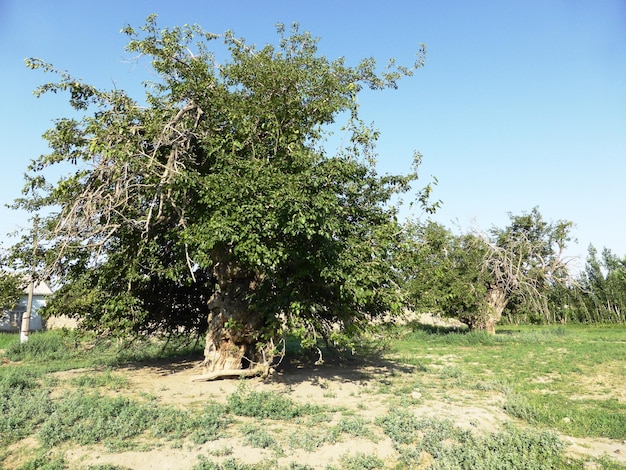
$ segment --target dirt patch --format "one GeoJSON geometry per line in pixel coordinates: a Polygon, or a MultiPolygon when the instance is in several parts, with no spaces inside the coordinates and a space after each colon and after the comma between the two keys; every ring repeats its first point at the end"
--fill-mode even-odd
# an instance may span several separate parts
{"type": "Polygon", "coordinates": [[[616,399],[621,403],[626,403],[626,387],[616,387],[612,384],[623,382],[623,379],[626,375],[626,366],[614,364],[612,368],[605,365],[601,369],[597,369],[590,373],[580,374],[577,378],[577,382],[580,388],[587,392],[573,394],[569,397],[574,400],[583,400],[587,399],[600,400],[616,399]]]}
{"type": "Polygon", "coordinates": [[[599,458],[607,455],[626,467],[626,441],[622,442],[605,439],[581,438],[576,438],[568,436],[562,436],[563,440],[567,445],[566,455],[570,455],[574,458],[588,458],[589,456],[599,458]]]}
{"type": "Polygon", "coordinates": [[[5,468],[18,468],[20,467],[30,460],[33,451],[39,447],[39,443],[35,436],[30,436],[28,437],[8,446],[6,450],[9,457],[3,462],[2,462],[5,468]]]}

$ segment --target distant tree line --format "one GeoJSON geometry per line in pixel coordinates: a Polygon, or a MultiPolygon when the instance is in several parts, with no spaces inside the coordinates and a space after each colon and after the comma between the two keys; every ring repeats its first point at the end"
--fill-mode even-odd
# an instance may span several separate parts
{"type": "Polygon", "coordinates": [[[493,227],[487,234],[474,231],[458,234],[440,224],[429,221],[407,224],[405,244],[398,252],[398,263],[403,269],[407,298],[412,309],[457,319],[471,328],[493,332],[497,322],[542,324],[559,323],[622,323],[626,321],[626,258],[621,259],[606,248],[600,255],[594,246],[590,246],[584,270],[576,275],[572,273],[569,265],[572,260],[564,255],[573,224],[567,221],[546,222],[536,207],[531,212],[510,216],[510,224],[502,229],[493,227]]]}
{"type": "Polygon", "coordinates": [[[549,294],[551,309],[554,313],[554,320],[562,322],[593,323],[626,323],[626,257],[620,258],[608,248],[604,248],[600,255],[594,246],[590,245],[584,269],[576,278],[576,282],[562,288],[552,290],[549,294]]]}

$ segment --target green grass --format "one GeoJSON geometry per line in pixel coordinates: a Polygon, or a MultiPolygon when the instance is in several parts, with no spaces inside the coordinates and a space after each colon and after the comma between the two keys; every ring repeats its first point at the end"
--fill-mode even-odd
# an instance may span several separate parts
{"type": "Polygon", "coordinates": [[[275,468],[272,462],[250,465],[239,462],[237,459],[229,458],[226,459],[220,463],[214,462],[203,456],[200,456],[198,463],[191,470],[271,470],[275,468]]]}
{"type": "Polygon", "coordinates": [[[267,430],[267,426],[250,423],[247,423],[240,426],[239,430],[243,436],[243,443],[247,446],[264,449],[272,449],[279,454],[283,453],[282,449],[274,436],[267,430]]]}
{"type": "Polygon", "coordinates": [[[545,426],[556,429],[568,435],[575,437],[603,437],[616,440],[623,440],[626,435],[626,414],[625,405],[615,399],[601,400],[572,400],[562,395],[543,395],[529,394],[525,395],[509,394],[504,408],[510,415],[524,420],[530,424],[545,426]]]}
{"type": "Polygon", "coordinates": [[[10,368],[2,367],[0,371],[0,416],[0,448],[24,438],[35,433],[42,422],[44,422],[53,410],[54,404],[49,396],[48,390],[41,387],[41,375],[26,369],[10,368]]]}
{"type": "Polygon", "coordinates": [[[505,395],[505,412],[532,425],[550,428],[577,437],[602,437],[620,440],[626,439],[626,405],[616,399],[613,393],[626,383],[626,375],[623,365],[626,361],[626,330],[623,326],[591,327],[576,326],[503,328],[494,337],[481,333],[448,332],[444,329],[419,328],[406,332],[394,344],[389,357],[402,363],[416,366],[430,390],[441,390],[444,386],[452,395],[455,389],[489,393],[499,392],[505,395]]]}
{"type": "MultiPolygon", "coordinates": [[[[15,339],[7,340],[6,357],[12,361],[25,361],[35,364],[40,364],[48,372],[67,370],[91,366],[112,367],[127,363],[152,361],[158,359],[182,356],[196,355],[202,350],[202,346],[188,338],[176,337],[166,342],[158,338],[138,339],[131,341],[122,341],[118,339],[106,338],[98,338],[92,334],[66,330],[52,330],[31,333],[26,343],[19,343],[19,337],[15,335],[15,339]]],[[[0,338],[6,336],[0,333],[0,338]]]]}
{"type": "Polygon", "coordinates": [[[123,375],[114,373],[110,370],[107,370],[103,373],[89,373],[72,378],[69,382],[73,385],[80,388],[94,389],[99,388],[105,388],[113,390],[118,390],[127,388],[129,383],[128,379],[123,375]]]}
{"type": "Polygon", "coordinates": [[[0,332],[0,350],[4,350],[10,347],[14,344],[19,342],[19,334],[14,333],[10,333],[0,332]]]}

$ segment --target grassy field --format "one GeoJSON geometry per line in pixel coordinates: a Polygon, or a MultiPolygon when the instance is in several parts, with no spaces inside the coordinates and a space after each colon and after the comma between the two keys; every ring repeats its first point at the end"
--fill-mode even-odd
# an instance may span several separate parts
{"type": "Polygon", "coordinates": [[[328,363],[317,367],[294,347],[273,378],[192,384],[190,370],[198,357],[191,344],[135,343],[123,349],[119,343],[90,340],[65,332],[34,333],[27,345],[18,345],[18,335],[0,335],[0,467],[5,468],[79,469],[162,468],[218,469],[565,469],[626,468],[626,330],[625,326],[503,327],[493,336],[415,324],[388,331],[389,345],[381,352],[364,353],[350,360],[326,358],[328,363]]]}

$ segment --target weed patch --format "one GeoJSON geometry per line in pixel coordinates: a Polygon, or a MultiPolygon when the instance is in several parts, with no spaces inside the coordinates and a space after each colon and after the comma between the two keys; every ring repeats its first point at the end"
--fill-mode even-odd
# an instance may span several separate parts
{"type": "Polygon", "coordinates": [[[71,379],[70,383],[77,387],[90,389],[94,389],[102,387],[113,390],[118,390],[127,388],[129,381],[124,375],[112,373],[109,369],[101,374],[95,374],[97,373],[80,375],[71,379]]]}
{"type": "Polygon", "coordinates": [[[359,453],[354,455],[346,454],[340,457],[339,461],[342,469],[345,470],[373,470],[385,468],[385,463],[381,459],[374,455],[370,455],[362,453],[359,453]]]}
{"type": "Polygon", "coordinates": [[[3,370],[0,376],[0,425],[0,444],[4,446],[24,438],[34,433],[38,425],[46,419],[53,409],[53,404],[49,397],[48,391],[40,386],[40,375],[26,370],[11,367],[3,370]]]}
{"type": "Polygon", "coordinates": [[[55,407],[52,414],[41,426],[38,436],[45,447],[54,447],[66,441],[71,441],[83,445],[93,444],[101,442],[109,444],[117,444],[126,442],[144,432],[154,420],[156,416],[156,408],[143,406],[126,398],[120,397],[111,398],[103,397],[98,394],[86,394],[80,391],[72,394],[61,400],[55,407]]]}
{"type": "MultiPolygon", "coordinates": [[[[152,360],[161,355],[178,354],[188,346],[175,338],[165,344],[155,339],[124,345],[107,340],[98,342],[74,334],[51,332],[33,334],[28,346],[9,344],[13,358],[22,362],[0,366],[0,465],[21,461],[24,468],[72,468],[63,456],[50,451],[54,448],[101,444],[107,451],[184,449],[197,454],[207,442],[224,438],[198,459],[195,469],[349,469],[428,468],[432,469],[569,468],[621,469],[611,441],[607,457],[587,457],[580,461],[564,455],[565,445],[550,429],[579,439],[603,437],[620,444],[626,437],[626,410],[621,393],[626,347],[624,329],[574,328],[569,327],[501,329],[496,336],[439,329],[412,331],[397,336],[386,355],[366,358],[376,362],[376,373],[362,373],[362,382],[346,398],[346,407],[328,406],[328,399],[343,396],[333,375],[314,375],[320,386],[310,386],[308,377],[284,387],[297,393],[270,391],[258,380],[242,381],[236,389],[225,383],[208,386],[209,394],[190,393],[175,380],[186,380],[173,363],[174,374],[149,374],[170,366],[152,360]],[[364,438],[378,443],[381,433],[387,437],[376,445],[392,445],[390,462],[368,452],[360,453],[351,444],[364,438]],[[311,460],[279,466],[276,459],[296,455],[314,458],[320,448],[331,445],[341,450],[323,464],[311,460]],[[237,460],[240,451],[234,443],[243,443],[245,451],[265,455],[272,450],[272,458],[249,464],[237,460]],[[148,360],[149,368],[132,377],[133,367],[116,370],[115,365],[138,359],[148,360]],[[510,417],[525,421],[524,425],[498,427],[505,417],[492,411],[501,406],[510,417]],[[416,411],[423,410],[427,399],[429,406],[443,405],[438,418],[425,418],[416,411]],[[32,440],[18,442],[31,435],[38,437],[41,447],[34,448],[32,440]],[[313,396],[311,404],[298,401],[294,396],[313,396]],[[81,369],[71,374],[50,374],[56,370],[81,369]],[[489,413],[489,419],[477,419],[474,411],[489,413]],[[142,384],[138,395],[135,383],[142,384]],[[226,401],[215,400],[218,393],[226,401]],[[390,409],[381,413],[382,404],[390,409]],[[226,440],[237,435],[243,439],[226,440]]],[[[102,465],[84,468],[115,470],[122,467],[102,465]]]]}
{"type": "Polygon", "coordinates": [[[252,447],[266,449],[272,449],[282,454],[282,450],[276,440],[264,427],[255,424],[247,423],[240,426],[239,429],[244,437],[244,444],[252,447]]]}
{"type": "Polygon", "coordinates": [[[19,470],[67,470],[68,467],[65,460],[62,456],[56,456],[51,458],[49,455],[42,455],[34,458],[30,460],[21,466],[19,470]]]}
{"type": "Polygon", "coordinates": [[[206,443],[206,442],[218,439],[232,421],[225,406],[218,404],[207,404],[204,408],[195,418],[195,429],[190,436],[193,443],[199,445],[206,443]]]}
{"type": "Polygon", "coordinates": [[[227,459],[223,462],[221,464],[213,462],[203,456],[200,455],[198,463],[194,466],[192,470],[255,470],[255,467],[248,465],[243,464],[234,459],[227,459]]]}
{"type": "Polygon", "coordinates": [[[522,431],[510,426],[505,431],[491,434],[485,437],[477,437],[470,432],[456,427],[446,420],[430,419],[420,419],[406,411],[397,411],[380,418],[377,422],[392,440],[401,457],[403,464],[410,468],[417,466],[425,454],[430,455],[433,459],[432,469],[454,469],[458,468],[489,469],[515,468],[534,469],[554,468],[563,462],[564,444],[554,435],[548,432],[522,431]]]}
{"type": "Polygon", "coordinates": [[[322,408],[306,404],[302,405],[298,404],[289,398],[279,393],[262,391],[260,392],[250,390],[242,383],[235,393],[231,394],[228,398],[228,408],[234,415],[266,419],[264,418],[278,420],[291,419],[320,412],[322,408]]]}
{"type": "Polygon", "coordinates": [[[300,427],[296,429],[290,429],[287,439],[287,446],[291,449],[302,449],[308,452],[313,452],[325,445],[338,443],[339,433],[335,428],[323,425],[312,427],[300,427]]]}
{"type": "Polygon", "coordinates": [[[3,350],[7,349],[11,347],[15,344],[19,342],[19,335],[10,333],[0,332],[0,350],[3,350]]]}
{"type": "Polygon", "coordinates": [[[342,417],[338,424],[334,428],[337,433],[344,433],[354,437],[370,439],[375,439],[374,433],[369,425],[369,421],[360,416],[350,416],[346,417],[342,417]]]}

